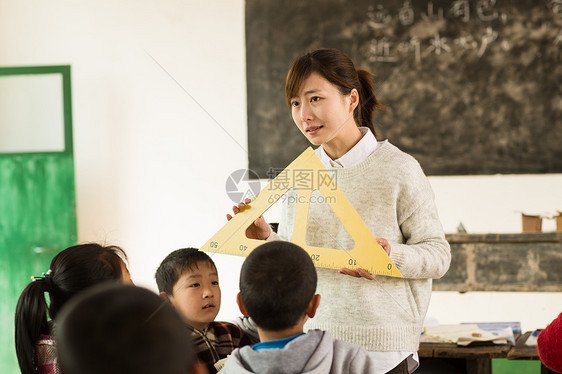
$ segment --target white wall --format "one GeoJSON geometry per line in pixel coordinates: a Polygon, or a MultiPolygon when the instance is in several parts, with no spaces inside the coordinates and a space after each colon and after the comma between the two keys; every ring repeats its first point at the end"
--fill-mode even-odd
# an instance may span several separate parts
{"type": "MultiPolygon", "coordinates": [[[[161,260],[169,251],[185,246],[200,246],[220,228],[231,205],[224,188],[227,176],[235,170],[247,167],[246,128],[244,5],[242,0],[195,1],[191,0],[132,0],[84,2],[57,0],[42,2],[27,0],[0,0],[0,66],[70,64],[72,68],[73,109],[79,237],[80,241],[105,241],[123,246],[129,254],[132,276],[137,283],[154,289],[153,273],[161,260]]],[[[557,175],[524,176],[431,177],[446,232],[455,232],[460,220],[470,232],[519,232],[521,227],[519,211],[547,213],[562,208],[562,175],[557,175]]],[[[526,330],[543,326],[562,310],[562,294],[458,293],[435,292],[428,313],[445,323],[479,320],[520,320],[526,330]]],[[[237,314],[234,299],[242,258],[214,255],[221,277],[223,306],[219,317],[225,319],[237,314]]],[[[545,231],[555,229],[552,221],[544,224],[545,231]]],[[[272,221],[276,219],[276,211],[268,213],[272,221]]]]}

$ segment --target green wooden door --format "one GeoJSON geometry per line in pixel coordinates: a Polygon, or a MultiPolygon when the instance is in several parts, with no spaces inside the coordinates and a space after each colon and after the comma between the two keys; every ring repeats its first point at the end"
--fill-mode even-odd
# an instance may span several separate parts
{"type": "Polygon", "coordinates": [[[19,373],[15,352],[14,337],[14,318],[17,299],[32,275],[38,275],[47,270],[53,256],[61,250],[76,243],[75,189],[72,138],[70,66],[0,68],[0,294],[2,298],[0,305],[0,373],[19,373]]]}

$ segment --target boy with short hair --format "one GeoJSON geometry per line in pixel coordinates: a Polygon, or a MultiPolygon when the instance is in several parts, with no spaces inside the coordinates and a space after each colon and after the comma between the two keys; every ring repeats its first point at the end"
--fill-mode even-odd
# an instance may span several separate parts
{"type": "Polygon", "coordinates": [[[308,254],[300,247],[289,242],[273,241],[259,246],[247,257],[241,269],[240,282],[240,291],[237,297],[238,304],[242,313],[251,317],[257,326],[261,343],[234,350],[231,356],[220,373],[364,373],[374,372],[373,360],[362,347],[342,341],[334,340],[328,332],[313,330],[303,334],[303,327],[308,318],[313,318],[319,305],[321,295],[315,294],[317,281],[316,270],[308,254]]]}
{"type": "Polygon", "coordinates": [[[236,348],[253,343],[249,336],[245,334],[239,327],[231,323],[214,321],[220,309],[221,297],[217,268],[211,258],[205,253],[195,248],[183,248],[172,252],[163,260],[156,272],[155,276],[159,291],[161,296],[170,301],[191,331],[198,359],[207,366],[209,373],[216,373],[224,363],[224,359],[236,348]]]}

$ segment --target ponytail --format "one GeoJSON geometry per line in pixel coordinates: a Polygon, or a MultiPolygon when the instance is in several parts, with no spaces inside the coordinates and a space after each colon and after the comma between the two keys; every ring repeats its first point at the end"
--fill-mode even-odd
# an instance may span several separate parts
{"type": "Polygon", "coordinates": [[[376,129],[375,129],[373,121],[373,116],[376,110],[384,107],[376,97],[374,93],[374,74],[364,69],[357,69],[357,72],[359,80],[359,105],[355,108],[354,117],[358,126],[368,127],[373,133],[377,137],[376,129]]]}
{"type": "Polygon", "coordinates": [[[17,357],[22,374],[36,374],[35,350],[35,346],[41,334],[49,335],[49,328],[47,320],[47,305],[44,293],[50,291],[51,281],[46,278],[40,278],[29,283],[20,296],[17,303],[15,318],[15,345],[17,357]]]}
{"type": "Polygon", "coordinates": [[[52,260],[48,271],[41,277],[34,278],[27,286],[21,294],[17,304],[15,318],[15,337],[16,353],[22,374],[36,374],[38,365],[43,364],[37,361],[36,345],[41,335],[52,335],[48,318],[52,321],[56,320],[58,312],[71,297],[97,284],[108,281],[120,281],[123,277],[121,265],[126,257],[124,250],[116,246],[104,246],[94,243],[88,243],[70,247],[57,254],[52,260]],[[49,293],[49,306],[47,307],[45,292],[49,293]]]}

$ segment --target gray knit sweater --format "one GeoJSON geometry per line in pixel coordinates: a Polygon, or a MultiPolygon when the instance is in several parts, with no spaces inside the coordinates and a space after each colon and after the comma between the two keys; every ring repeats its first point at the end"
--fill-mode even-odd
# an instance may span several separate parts
{"type": "MultiPolygon", "coordinates": [[[[336,182],[376,238],[386,238],[391,245],[390,257],[404,278],[378,276],[372,281],[340,274],[335,270],[318,268],[318,291],[322,296],[322,301],[315,317],[307,323],[306,328],[328,330],[335,338],[362,345],[368,350],[379,351],[403,351],[414,352],[418,350],[420,334],[430,299],[433,278],[441,278],[448,270],[451,258],[450,247],[445,238],[435,205],[433,191],[418,162],[412,157],[386,141],[365,160],[350,168],[329,168],[335,175],[336,182]]],[[[352,249],[354,244],[352,239],[331,209],[321,198],[311,199],[306,237],[308,245],[331,248],[352,249]]],[[[286,240],[291,240],[296,198],[286,198],[279,226],[279,238],[286,240]]],[[[288,193],[295,195],[296,191],[292,190],[288,193]]]]}

